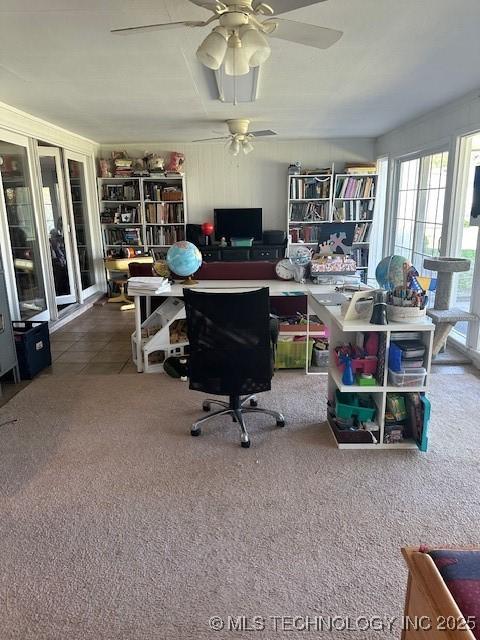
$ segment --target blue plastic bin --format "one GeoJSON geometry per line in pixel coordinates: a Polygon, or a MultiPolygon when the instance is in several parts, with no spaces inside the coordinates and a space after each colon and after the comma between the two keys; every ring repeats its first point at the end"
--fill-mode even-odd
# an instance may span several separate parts
{"type": "Polygon", "coordinates": [[[51,365],[51,355],[48,322],[22,321],[23,322],[14,321],[12,322],[20,374],[21,379],[31,379],[41,371],[51,365]]]}

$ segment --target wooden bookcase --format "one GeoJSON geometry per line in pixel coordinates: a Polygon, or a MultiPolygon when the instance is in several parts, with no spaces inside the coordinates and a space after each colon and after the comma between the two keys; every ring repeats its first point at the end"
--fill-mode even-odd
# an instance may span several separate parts
{"type": "Polygon", "coordinates": [[[153,250],[161,252],[177,241],[186,239],[187,209],[185,176],[171,177],[162,176],[138,177],[123,177],[98,178],[98,193],[100,208],[102,235],[105,255],[121,245],[141,248],[145,251],[153,250]],[[181,196],[177,195],[180,190],[181,196]]]}

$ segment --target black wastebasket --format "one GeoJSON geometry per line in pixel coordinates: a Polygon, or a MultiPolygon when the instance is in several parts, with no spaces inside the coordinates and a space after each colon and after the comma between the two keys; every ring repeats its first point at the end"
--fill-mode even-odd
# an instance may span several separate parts
{"type": "Polygon", "coordinates": [[[31,379],[41,371],[51,365],[51,355],[48,322],[44,321],[21,321],[12,322],[20,374],[21,379],[31,379]]]}

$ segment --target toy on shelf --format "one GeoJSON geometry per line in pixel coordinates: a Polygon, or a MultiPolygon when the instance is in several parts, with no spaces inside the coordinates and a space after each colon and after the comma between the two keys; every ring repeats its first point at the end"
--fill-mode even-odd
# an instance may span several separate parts
{"type": "Polygon", "coordinates": [[[376,375],[378,364],[378,357],[379,337],[376,332],[369,332],[364,340],[364,346],[349,344],[340,345],[335,348],[333,353],[335,362],[339,370],[342,374],[342,383],[348,385],[356,384],[354,379],[350,382],[345,381],[351,379],[348,369],[351,369],[353,376],[356,376],[356,383],[362,386],[373,386],[377,384],[376,375]]]}

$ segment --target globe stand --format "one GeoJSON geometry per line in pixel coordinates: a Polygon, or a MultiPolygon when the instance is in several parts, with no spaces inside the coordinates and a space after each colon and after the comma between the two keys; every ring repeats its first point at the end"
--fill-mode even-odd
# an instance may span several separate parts
{"type": "Polygon", "coordinates": [[[182,280],[181,284],[184,286],[192,286],[198,284],[199,281],[198,280],[194,280],[190,274],[183,282],[182,280]]]}

